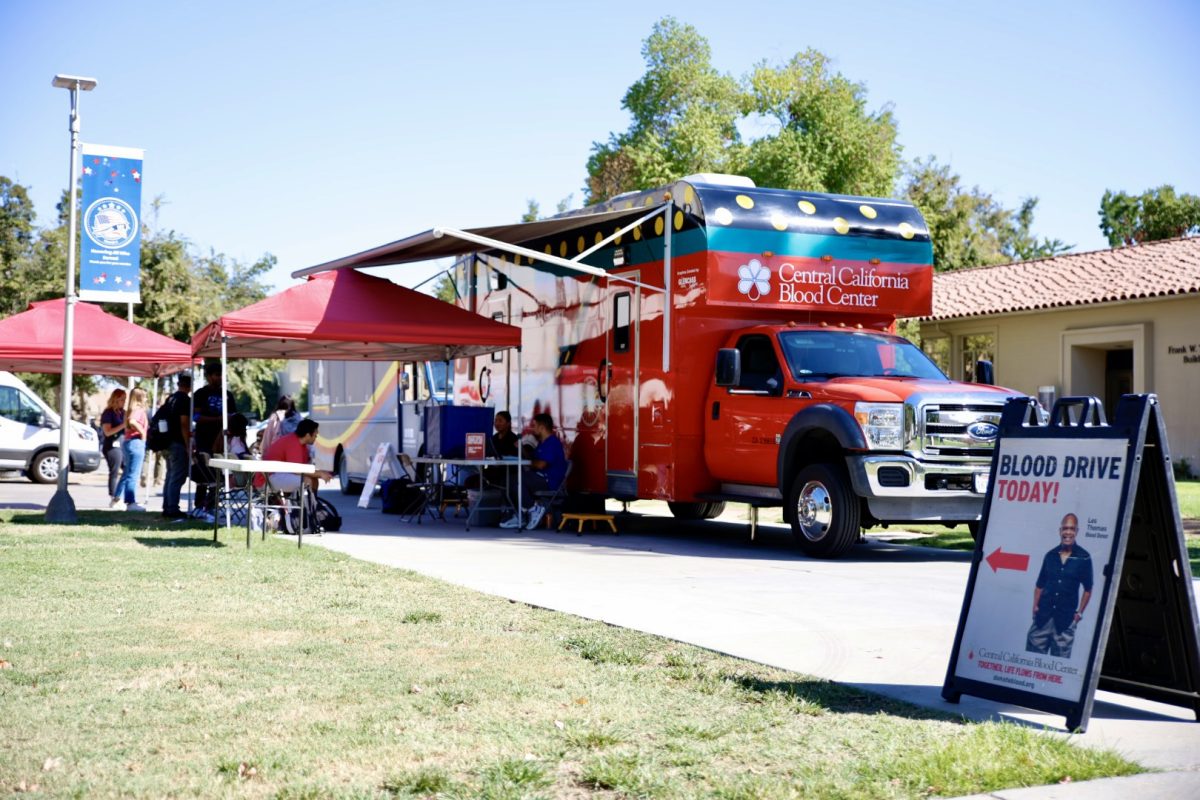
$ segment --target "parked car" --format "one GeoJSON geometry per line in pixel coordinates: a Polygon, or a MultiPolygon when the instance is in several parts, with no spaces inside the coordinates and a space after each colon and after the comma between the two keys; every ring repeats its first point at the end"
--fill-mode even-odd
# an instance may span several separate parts
{"type": "MultiPolygon", "coordinates": [[[[0,469],[14,469],[23,471],[30,480],[37,483],[52,483],[58,480],[60,432],[58,415],[20,379],[8,372],[0,371],[0,469]]],[[[94,472],[101,463],[100,441],[94,429],[80,422],[71,421],[69,444],[71,472],[94,472]]]]}

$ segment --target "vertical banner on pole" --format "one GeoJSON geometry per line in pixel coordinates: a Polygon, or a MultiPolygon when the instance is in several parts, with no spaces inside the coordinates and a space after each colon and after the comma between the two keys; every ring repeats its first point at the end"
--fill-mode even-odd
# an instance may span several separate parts
{"type": "Polygon", "coordinates": [[[82,144],[82,236],[79,297],[84,301],[140,303],[140,254],[141,232],[140,206],[142,173],[144,151],[140,149],[89,144],[82,144]]]}

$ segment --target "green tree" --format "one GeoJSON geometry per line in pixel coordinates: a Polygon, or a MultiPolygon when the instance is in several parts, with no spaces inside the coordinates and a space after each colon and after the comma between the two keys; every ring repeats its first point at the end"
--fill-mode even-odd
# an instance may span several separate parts
{"type": "Polygon", "coordinates": [[[1189,194],[1177,194],[1173,186],[1164,185],[1147,191],[1138,196],[1107,190],[1101,200],[1099,213],[1101,229],[1111,246],[1130,245],[1176,237],[1191,236],[1200,233],[1200,197],[1189,194]]]}
{"type": "Polygon", "coordinates": [[[669,17],[657,22],[641,50],[648,70],[626,93],[622,105],[633,116],[629,130],[594,145],[588,163],[587,202],[594,203],[626,191],[652,188],[695,172],[732,172],[744,174],[762,186],[853,194],[891,195],[900,167],[900,149],[896,141],[896,124],[889,106],[875,112],[867,108],[866,87],[830,70],[828,57],[815,50],[805,50],[778,67],[762,61],[741,82],[713,68],[709,43],[693,28],[669,17]],[[768,120],[774,130],[744,143],[739,130],[739,122],[768,120]]]}
{"type": "Polygon", "coordinates": [[[966,188],[957,174],[931,157],[917,160],[910,167],[902,194],[921,211],[928,226],[933,244],[935,269],[941,271],[1057,255],[1072,247],[1056,239],[1036,239],[1031,232],[1037,198],[1027,198],[1019,210],[1006,209],[989,194],[976,187],[966,188]]]}
{"type": "Polygon", "coordinates": [[[35,225],[36,213],[26,187],[0,175],[0,315],[5,316],[19,312],[22,308],[16,307],[19,300],[19,287],[18,280],[28,269],[37,237],[35,225]]]}
{"type": "Polygon", "coordinates": [[[846,194],[890,196],[900,167],[900,148],[896,141],[896,126],[890,106],[874,113],[867,108],[865,86],[830,71],[828,56],[809,48],[778,68],[760,62],[744,82],[743,111],[768,118],[778,125],[778,132],[750,142],[741,156],[741,173],[765,186],[846,194]]]}
{"type": "Polygon", "coordinates": [[[595,203],[625,191],[661,185],[687,174],[706,171],[727,171],[740,139],[737,127],[742,101],[740,88],[734,78],[720,73],[712,66],[710,45],[695,29],[668,16],[655,24],[641,51],[648,71],[628,89],[621,104],[633,116],[629,131],[611,135],[606,143],[594,143],[588,163],[587,203],[595,203]]]}

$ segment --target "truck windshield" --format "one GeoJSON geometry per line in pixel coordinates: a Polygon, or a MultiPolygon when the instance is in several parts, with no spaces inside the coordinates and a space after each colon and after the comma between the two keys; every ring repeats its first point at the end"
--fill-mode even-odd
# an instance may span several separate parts
{"type": "Polygon", "coordinates": [[[793,375],[797,380],[842,377],[892,377],[949,380],[920,349],[902,338],[879,333],[830,331],[786,331],[780,333],[779,338],[783,352],[793,375]]]}

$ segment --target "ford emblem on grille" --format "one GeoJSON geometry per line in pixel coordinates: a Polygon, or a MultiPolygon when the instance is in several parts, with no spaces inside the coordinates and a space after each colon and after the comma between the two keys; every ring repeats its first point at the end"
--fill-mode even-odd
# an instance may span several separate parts
{"type": "Polygon", "coordinates": [[[967,433],[974,439],[984,441],[990,441],[996,439],[1000,428],[994,424],[986,422],[977,422],[967,426],[967,433]]]}

